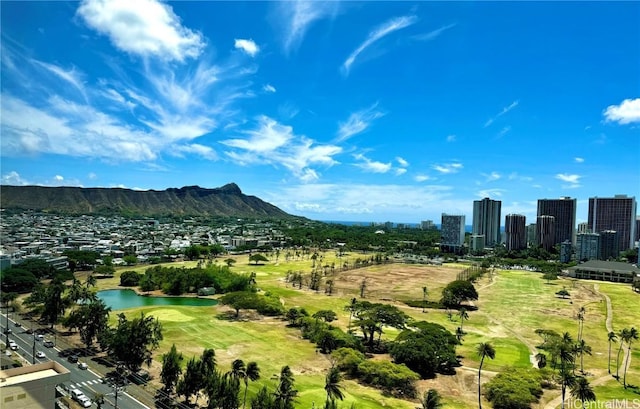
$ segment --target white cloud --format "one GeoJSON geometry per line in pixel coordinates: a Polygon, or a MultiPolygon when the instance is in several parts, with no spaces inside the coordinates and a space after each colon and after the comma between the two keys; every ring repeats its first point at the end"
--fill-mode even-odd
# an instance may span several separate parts
{"type": "Polygon", "coordinates": [[[504,189],[483,189],[485,190],[481,190],[476,193],[476,196],[483,198],[492,197],[501,197],[505,191],[504,189]]]}
{"type": "Polygon", "coordinates": [[[584,158],[579,157],[575,157],[574,159],[576,163],[583,163],[585,161],[584,158]]]}
{"type": "Polygon", "coordinates": [[[87,175],[88,179],[93,180],[97,179],[97,174],[93,172],[91,172],[87,175]]]}
{"type": "Polygon", "coordinates": [[[500,138],[507,134],[511,130],[511,126],[505,126],[499,133],[498,131],[497,138],[500,138]]]}
{"type": "Polygon", "coordinates": [[[300,1],[284,1],[282,2],[277,2],[277,12],[276,18],[278,26],[284,28],[283,39],[283,47],[286,54],[299,47],[308,29],[315,21],[330,17],[336,13],[339,6],[338,2],[300,1]]]}
{"type": "Polygon", "coordinates": [[[498,180],[501,178],[501,175],[497,172],[494,171],[489,174],[481,173],[481,175],[485,177],[485,182],[490,182],[498,180]]]}
{"type": "Polygon", "coordinates": [[[314,141],[304,136],[294,134],[292,126],[283,125],[268,117],[264,116],[258,118],[258,126],[254,129],[242,132],[248,137],[224,140],[220,142],[232,149],[224,153],[231,159],[241,165],[256,164],[269,164],[277,167],[282,166],[303,182],[316,181],[321,176],[312,166],[332,166],[338,162],[332,157],[342,152],[342,148],[334,145],[316,145],[314,141]]]}
{"type": "Polygon", "coordinates": [[[528,176],[522,176],[517,173],[517,172],[513,172],[509,174],[508,179],[511,180],[515,180],[525,182],[529,182],[533,181],[533,178],[528,176]]]}
{"type": "Polygon", "coordinates": [[[214,150],[210,147],[195,143],[194,144],[178,145],[173,147],[174,153],[189,153],[197,155],[205,159],[210,160],[217,160],[218,156],[214,150]]]}
{"type": "Polygon", "coordinates": [[[449,24],[429,32],[412,36],[413,39],[420,41],[429,41],[434,39],[440,36],[443,32],[452,28],[456,26],[458,24],[454,23],[453,24],[449,24]]]}
{"type": "Polygon", "coordinates": [[[33,59],[31,62],[44,68],[70,84],[78,90],[85,100],[87,97],[85,91],[83,82],[80,74],[74,68],[70,70],[66,70],[56,65],[43,62],[33,59]]]}
{"type": "Polygon", "coordinates": [[[378,26],[372,31],[369,34],[366,40],[355,49],[344,62],[342,66],[342,72],[346,75],[348,75],[351,67],[361,53],[368,47],[382,38],[396,31],[407,27],[415,23],[417,20],[417,16],[401,16],[389,20],[378,26]]]}
{"type": "Polygon", "coordinates": [[[14,171],[10,171],[9,173],[2,175],[1,180],[1,184],[6,185],[21,186],[30,185],[31,183],[20,176],[18,172],[14,171]]]}
{"type": "Polygon", "coordinates": [[[399,176],[406,173],[407,171],[407,169],[405,168],[397,168],[395,169],[395,173],[398,177],[399,176]]]}
{"type": "Polygon", "coordinates": [[[275,93],[276,92],[276,88],[272,85],[271,84],[267,84],[263,86],[263,91],[271,93],[275,93]]]}
{"type": "Polygon", "coordinates": [[[54,180],[59,181],[57,182],[62,181],[64,180],[64,177],[60,175],[56,175],[55,177],[54,175],[54,180]]]}
{"type": "Polygon", "coordinates": [[[251,39],[235,39],[234,45],[236,49],[240,49],[252,57],[254,57],[260,50],[259,46],[251,39]]]}
{"type": "Polygon", "coordinates": [[[377,103],[369,107],[351,114],[346,122],[339,123],[339,128],[337,134],[337,141],[340,142],[348,139],[353,136],[366,130],[373,121],[384,116],[385,114],[377,109],[377,103]]]}
{"type": "Polygon", "coordinates": [[[457,140],[457,136],[454,134],[450,134],[452,135],[448,135],[446,139],[447,142],[455,142],[457,140]]]}
{"type": "Polygon", "coordinates": [[[384,163],[377,161],[373,161],[361,154],[354,154],[354,158],[360,162],[354,165],[368,172],[377,173],[386,173],[392,169],[391,163],[384,163]]]}
{"type": "Polygon", "coordinates": [[[422,174],[419,174],[415,176],[414,179],[416,182],[422,182],[433,179],[430,176],[422,174]]]}
{"type": "Polygon", "coordinates": [[[488,120],[487,121],[484,125],[485,128],[490,126],[496,119],[503,115],[507,113],[519,105],[519,101],[517,100],[516,100],[506,107],[505,107],[497,114],[493,117],[488,120]]]}
{"type": "Polygon", "coordinates": [[[414,221],[417,214],[422,214],[426,217],[433,218],[445,209],[451,212],[466,214],[472,210],[472,200],[459,200],[453,198],[453,188],[449,186],[433,185],[425,185],[413,186],[397,184],[332,184],[312,183],[297,185],[287,185],[278,190],[271,190],[260,196],[284,210],[294,214],[304,213],[310,217],[317,217],[321,219],[332,218],[336,220],[354,220],[349,218],[335,218],[341,215],[348,217],[362,215],[365,220],[373,221],[396,220],[414,221]]]}
{"type": "Polygon", "coordinates": [[[448,174],[457,173],[460,169],[464,168],[462,164],[458,162],[453,162],[455,163],[451,163],[440,165],[433,165],[432,168],[437,171],[444,174],[448,174]]]}
{"type": "Polygon", "coordinates": [[[404,158],[400,157],[396,157],[396,161],[398,162],[400,166],[405,168],[409,166],[409,163],[404,158]]]}
{"type": "Polygon", "coordinates": [[[129,53],[145,57],[152,56],[165,60],[174,60],[181,61],[199,56],[205,45],[201,34],[183,26],[170,5],[154,0],[138,0],[134,1],[124,0],[84,0],[76,12],[89,27],[109,37],[115,47],[129,53]]]}
{"type": "Polygon", "coordinates": [[[616,122],[619,124],[626,124],[640,122],[640,97],[635,99],[625,99],[620,105],[611,105],[605,109],[603,113],[606,122],[616,122]]]}
{"type": "Polygon", "coordinates": [[[579,183],[579,178],[580,180],[581,176],[576,174],[567,174],[561,173],[555,175],[555,178],[565,182],[575,184],[579,183]]]}

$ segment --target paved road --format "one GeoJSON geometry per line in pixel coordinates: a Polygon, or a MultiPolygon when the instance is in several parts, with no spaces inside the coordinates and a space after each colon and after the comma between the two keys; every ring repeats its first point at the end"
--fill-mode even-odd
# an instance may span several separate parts
{"type": "MultiPolygon", "coordinates": [[[[103,408],[116,407],[114,388],[102,382],[103,375],[98,372],[95,363],[88,357],[80,357],[80,361],[88,364],[89,368],[85,370],[79,369],[78,364],[67,361],[68,351],[57,346],[49,348],[44,346],[44,339],[58,342],[61,340],[46,335],[43,340],[37,340],[35,334],[28,334],[26,328],[32,327],[34,323],[19,320],[23,326],[17,327],[14,320],[10,318],[8,322],[8,327],[13,331],[8,335],[8,339],[14,341],[18,346],[18,351],[12,351],[13,356],[22,360],[23,365],[26,365],[54,360],[70,370],[70,382],[64,383],[70,388],[74,387],[81,390],[91,400],[96,393],[104,394],[106,403],[103,408]],[[34,357],[34,348],[36,354],[39,350],[45,354],[45,358],[39,359],[34,357]]],[[[129,393],[123,391],[118,393],[117,407],[124,409],[137,409],[150,407],[132,397],[129,393]]],[[[5,314],[0,314],[0,325],[3,345],[7,343],[7,336],[5,332],[7,325],[7,318],[5,314]]],[[[127,388],[139,388],[135,386],[127,386],[127,388]]],[[[94,403],[91,407],[97,407],[94,403]]]]}

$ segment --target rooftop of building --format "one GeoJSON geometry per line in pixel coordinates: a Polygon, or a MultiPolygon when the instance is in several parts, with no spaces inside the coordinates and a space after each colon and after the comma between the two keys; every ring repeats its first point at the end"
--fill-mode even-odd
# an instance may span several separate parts
{"type": "Polygon", "coordinates": [[[27,382],[70,373],[68,369],[54,361],[49,361],[44,363],[9,369],[0,371],[0,388],[11,386],[27,382]]]}
{"type": "Polygon", "coordinates": [[[630,264],[621,262],[617,262],[598,260],[591,260],[586,262],[585,262],[569,268],[569,270],[581,270],[587,269],[597,271],[610,271],[627,272],[631,273],[640,274],[640,269],[635,265],[630,264]]]}

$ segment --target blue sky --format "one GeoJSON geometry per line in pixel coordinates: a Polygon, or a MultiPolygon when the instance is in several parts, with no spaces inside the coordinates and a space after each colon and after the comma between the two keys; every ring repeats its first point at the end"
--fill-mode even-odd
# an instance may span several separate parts
{"type": "Polygon", "coordinates": [[[585,221],[589,196],[640,195],[640,2],[577,2],[213,2],[89,1],[77,2],[1,2],[1,183],[154,189],[192,185],[213,188],[235,181],[246,194],[258,196],[293,214],[321,220],[420,222],[429,218],[439,223],[441,212],[465,214],[470,225],[473,201],[485,197],[503,201],[503,214],[522,213],[533,223],[538,198],[577,197],[579,221],[585,221]]]}

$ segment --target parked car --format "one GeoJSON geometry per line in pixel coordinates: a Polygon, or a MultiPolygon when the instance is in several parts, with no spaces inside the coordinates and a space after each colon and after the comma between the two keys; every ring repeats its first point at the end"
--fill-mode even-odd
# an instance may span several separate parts
{"type": "Polygon", "coordinates": [[[68,357],[68,361],[72,363],[77,363],[79,359],[80,358],[76,355],[71,355],[68,357]]]}
{"type": "Polygon", "coordinates": [[[14,326],[17,327],[21,327],[21,323],[16,321],[15,323],[14,321],[14,326]]]}
{"type": "Polygon", "coordinates": [[[35,358],[41,359],[46,358],[45,354],[41,351],[37,351],[35,356],[37,357],[35,358]]]}

